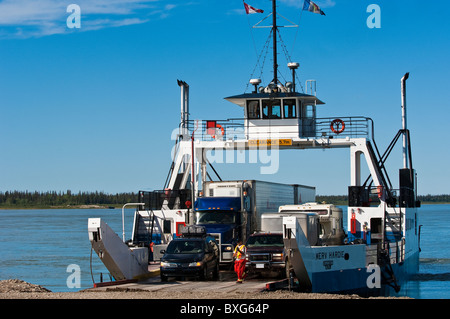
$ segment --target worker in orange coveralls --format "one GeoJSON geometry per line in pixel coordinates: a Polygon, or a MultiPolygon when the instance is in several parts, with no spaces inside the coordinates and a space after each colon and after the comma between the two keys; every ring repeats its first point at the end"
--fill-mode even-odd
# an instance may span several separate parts
{"type": "Polygon", "coordinates": [[[237,279],[237,283],[242,283],[245,276],[246,256],[246,249],[245,245],[243,245],[241,240],[239,240],[236,247],[235,248],[233,257],[235,258],[234,270],[236,273],[238,278],[237,279]]]}

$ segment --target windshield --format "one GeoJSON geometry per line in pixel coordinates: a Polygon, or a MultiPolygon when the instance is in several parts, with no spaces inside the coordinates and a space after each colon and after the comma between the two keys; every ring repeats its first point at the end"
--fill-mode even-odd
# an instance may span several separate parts
{"type": "Polygon", "coordinates": [[[166,252],[170,254],[195,254],[202,253],[204,250],[204,242],[202,241],[193,241],[189,240],[187,241],[171,241],[168,246],[166,252]]]}
{"type": "Polygon", "coordinates": [[[197,212],[196,214],[196,218],[197,224],[235,224],[236,222],[236,214],[235,212],[223,211],[210,211],[206,212],[197,212]]]}
{"type": "Polygon", "coordinates": [[[247,242],[247,247],[269,246],[274,246],[283,247],[284,245],[283,239],[282,235],[271,235],[267,236],[250,236],[247,242]]]}

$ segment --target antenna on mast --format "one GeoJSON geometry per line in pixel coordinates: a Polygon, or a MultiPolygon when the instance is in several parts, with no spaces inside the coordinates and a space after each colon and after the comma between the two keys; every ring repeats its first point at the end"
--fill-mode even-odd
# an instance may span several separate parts
{"type": "Polygon", "coordinates": [[[278,79],[277,74],[278,70],[277,55],[277,22],[276,15],[277,17],[276,10],[276,0],[272,0],[272,26],[273,46],[273,70],[274,76],[273,81],[276,87],[278,84],[278,79]]]}
{"type": "MultiPolygon", "coordinates": [[[[290,27],[297,27],[299,26],[281,15],[277,14],[277,7],[276,0],[272,0],[272,12],[267,16],[253,26],[253,28],[271,28],[272,35],[273,51],[273,79],[269,85],[269,86],[265,88],[271,92],[276,92],[279,90],[279,86],[278,73],[278,63],[277,40],[278,32],[279,28],[290,27]],[[277,25],[277,15],[284,19],[290,23],[290,25],[277,25]],[[262,25],[260,24],[271,16],[272,14],[272,24],[266,25],[262,25]]],[[[267,48],[267,52],[269,47],[268,44],[270,41],[270,33],[264,48],[267,48]]],[[[255,83],[250,82],[253,86],[255,83]]],[[[256,12],[264,12],[261,10],[256,12]]],[[[259,57],[258,59],[257,66],[259,62],[259,57]]],[[[254,11],[258,9],[253,8],[254,11]]]]}

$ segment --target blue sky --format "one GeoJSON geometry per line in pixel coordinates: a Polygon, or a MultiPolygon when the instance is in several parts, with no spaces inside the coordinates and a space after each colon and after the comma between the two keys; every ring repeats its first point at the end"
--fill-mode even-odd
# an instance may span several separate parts
{"type": "MultiPolygon", "coordinates": [[[[246,15],[241,1],[209,1],[69,0],[0,0],[0,134],[2,141],[0,152],[0,191],[15,190],[43,191],[56,190],[122,192],[162,188],[171,162],[170,153],[174,143],[170,134],[179,124],[180,92],[176,80],[181,79],[190,84],[191,119],[222,119],[243,117],[243,110],[222,98],[244,92],[269,31],[249,28],[272,11],[269,0],[247,0],[250,5],[265,10],[263,14],[246,15]],[[81,7],[81,29],[68,29],[66,7],[73,2],[81,7]]],[[[425,5],[421,0],[316,0],[327,16],[301,11],[303,1],[279,0],[278,13],[301,26],[297,29],[282,29],[282,36],[291,57],[301,65],[298,75],[303,84],[306,79],[317,79],[318,97],[327,103],[318,109],[318,117],[345,116],[366,116],[374,119],[378,146],[384,150],[401,126],[400,79],[406,71],[411,73],[407,83],[408,122],[411,132],[413,161],[418,173],[420,194],[450,194],[450,171],[447,167],[450,150],[447,133],[449,114],[450,26],[447,15],[450,10],[450,2],[441,0],[425,5]],[[381,10],[381,28],[372,29],[367,26],[369,4],[378,4],[381,10]]],[[[260,164],[219,165],[222,178],[257,179],[314,185],[318,194],[345,194],[349,181],[348,150],[319,150],[310,152],[281,153],[279,172],[274,175],[260,175],[260,164]]],[[[398,146],[389,161],[391,178],[396,183],[396,169],[402,165],[398,146]]],[[[284,56],[281,50],[279,62],[288,79],[284,56]]],[[[263,80],[271,80],[269,67],[263,74],[263,80]]],[[[265,64],[271,66],[270,55],[265,64]]]]}

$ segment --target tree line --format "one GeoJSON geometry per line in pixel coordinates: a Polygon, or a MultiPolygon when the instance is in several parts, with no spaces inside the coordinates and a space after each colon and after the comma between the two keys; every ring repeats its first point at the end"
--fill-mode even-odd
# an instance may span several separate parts
{"type": "MultiPolygon", "coordinates": [[[[110,194],[103,192],[84,192],[72,193],[69,189],[65,192],[50,191],[44,192],[12,191],[0,192],[0,208],[41,208],[81,206],[82,205],[92,205],[121,207],[126,203],[137,201],[137,193],[129,192],[110,194]]],[[[316,195],[316,201],[339,205],[348,205],[348,197],[345,195],[316,195]]],[[[450,203],[450,195],[445,194],[441,195],[419,195],[418,200],[425,204],[430,203],[450,203]]]]}
{"type": "Polygon", "coordinates": [[[137,193],[122,193],[110,194],[102,192],[84,192],[72,193],[69,189],[65,192],[58,192],[54,191],[40,192],[36,191],[32,192],[24,191],[12,191],[0,192],[0,208],[40,208],[61,207],[65,207],[85,205],[114,206],[121,206],[126,203],[137,201],[137,193]]]}
{"type": "MultiPolygon", "coordinates": [[[[448,194],[434,195],[427,194],[429,195],[418,195],[417,198],[422,204],[445,203],[450,203],[450,195],[448,194]]],[[[347,205],[348,203],[348,196],[346,195],[317,195],[316,197],[316,201],[319,202],[324,202],[337,205],[347,205]]]]}
{"type": "Polygon", "coordinates": [[[418,198],[422,203],[450,203],[450,194],[435,195],[431,195],[430,194],[426,195],[419,195],[418,198]]]}

